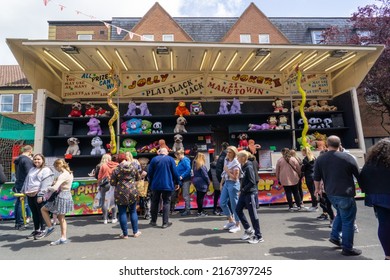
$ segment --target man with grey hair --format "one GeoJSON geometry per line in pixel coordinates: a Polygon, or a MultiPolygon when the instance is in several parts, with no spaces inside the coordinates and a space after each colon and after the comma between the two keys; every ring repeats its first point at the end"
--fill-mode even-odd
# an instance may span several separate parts
{"type": "Polygon", "coordinates": [[[157,155],[151,161],[148,168],[148,175],[149,185],[152,192],[151,211],[151,220],[150,225],[155,226],[157,225],[156,221],[157,221],[159,203],[161,197],[163,201],[163,221],[162,228],[167,228],[173,224],[169,221],[169,214],[171,197],[174,190],[179,188],[179,176],[176,170],[176,164],[173,158],[168,155],[168,150],[165,148],[160,148],[157,155]]]}
{"type": "Polygon", "coordinates": [[[333,135],[328,137],[327,142],[329,151],[319,156],[315,163],[314,174],[315,194],[318,195],[325,191],[333,206],[336,210],[337,214],[334,220],[329,241],[337,246],[342,248],[342,254],[346,256],[354,256],[362,254],[360,249],[353,248],[354,232],[354,223],[357,211],[355,199],[356,192],[354,178],[359,179],[359,171],[358,166],[354,158],[347,154],[339,151],[341,142],[339,137],[333,135]],[[323,180],[324,190],[321,188],[320,181],[323,180]],[[340,231],[342,234],[342,238],[340,241],[340,231]]]}

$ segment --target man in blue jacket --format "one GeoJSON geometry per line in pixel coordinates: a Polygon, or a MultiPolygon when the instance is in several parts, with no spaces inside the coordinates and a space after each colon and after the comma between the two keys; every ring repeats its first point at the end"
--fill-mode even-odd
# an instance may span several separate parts
{"type": "Polygon", "coordinates": [[[161,148],[159,151],[157,156],[152,159],[149,165],[148,172],[149,185],[152,192],[151,211],[151,220],[150,225],[155,226],[157,225],[156,221],[157,221],[159,203],[161,197],[163,201],[163,221],[162,228],[166,228],[173,224],[169,220],[169,214],[171,197],[174,190],[179,188],[179,176],[176,169],[176,165],[174,159],[168,155],[168,150],[165,148],[161,148]]]}

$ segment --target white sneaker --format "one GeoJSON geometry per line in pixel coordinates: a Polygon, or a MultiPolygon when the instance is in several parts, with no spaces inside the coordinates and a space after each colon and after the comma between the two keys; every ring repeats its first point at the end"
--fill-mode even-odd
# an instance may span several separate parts
{"type": "Polygon", "coordinates": [[[313,206],[307,209],[309,210],[307,211],[312,212],[317,212],[318,211],[318,207],[313,207],[313,206]]]}
{"type": "Polygon", "coordinates": [[[235,233],[241,230],[240,226],[235,226],[237,225],[234,226],[231,228],[229,230],[230,233],[235,233]]]}
{"type": "Polygon", "coordinates": [[[234,222],[229,222],[227,223],[223,226],[224,231],[225,230],[229,230],[236,225],[235,224],[234,222]]]}
{"type": "Polygon", "coordinates": [[[246,240],[250,239],[253,235],[254,234],[254,230],[252,228],[248,228],[250,229],[245,230],[244,234],[241,238],[241,240],[246,240]]]}
{"type": "Polygon", "coordinates": [[[116,223],[118,222],[118,219],[112,219],[111,223],[115,224],[116,223]]]}
{"type": "Polygon", "coordinates": [[[108,223],[108,220],[103,220],[103,223],[106,224],[108,223]]]}
{"type": "Polygon", "coordinates": [[[355,222],[354,227],[354,233],[359,233],[359,230],[357,225],[355,222]]]}

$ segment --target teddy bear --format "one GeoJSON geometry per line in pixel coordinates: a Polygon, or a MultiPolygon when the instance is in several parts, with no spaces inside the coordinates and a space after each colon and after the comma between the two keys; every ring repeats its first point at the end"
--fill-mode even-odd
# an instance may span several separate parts
{"type": "Polygon", "coordinates": [[[180,150],[184,150],[184,147],[182,141],[183,143],[183,136],[179,134],[175,134],[177,135],[174,135],[174,143],[172,149],[175,152],[180,150]]]}
{"type": "Polygon", "coordinates": [[[142,120],[141,124],[142,134],[151,134],[152,132],[152,122],[151,122],[147,120],[142,120]]]}
{"type": "Polygon", "coordinates": [[[242,133],[238,135],[239,143],[238,148],[247,149],[249,144],[248,143],[248,135],[246,133],[242,133]]]}
{"type": "Polygon", "coordinates": [[[279,115],[278,118],[278,125],[276,129],[291,129],[291,127],[292,126],[288,125],[288,117],[285,115],[279,115]]]}
{"type": "Polygon", "coordinates": [[[274,112],[286,112],[289,110],[286,108],[284,108],[284,102],[281,98],[276,98],[272,103],[273,108],[274,106],[274,112]]]}
{"type": "Polygon", "coordinates": [[[142,124],[142,120],[137,118],[133,118],[129,120],[126,123],[127,126],[126,131],[127,134],[141,134],[142,132],[142,127],[141,129],[142,124]]]}
{"type": "Polygon", "coordinates": [[[249,139],[248,142],[248,150],[254,155],[256,154],[258,149],[261,149],[261,145],[260,144],[256,144],[254,140],[253,139],[249,139]]]}
{"type": "Polygon", "coordinates": [[[231,109],[230,107],[229,114],[241,114],[241,103],[238,98],[234,98],[232,102],[231,109]]]}
{"type": "Polygon", "coordinates": [[[106,152],[106,151],[103,147],[103,142],[101,138],[97,136],[95,136],[91,141],[91,146],[92,144],[93,148],[91,151],[91,155],[95,156],[99,156],[105,154],[106,152]]]}
{"type": "Polygon", "coordinates": [[[148,104],[146,102],[142,102],[139,106],[136,106],[140,109],[140,113],[139,116],[152,116],[152,115],[149,110],[148,108],[148,104]]]}
{"type": "Polygon", "coordinates": [[[230,104],[227,100],[223,99],[220,100],[219,112],[218,110],[217,114],[229,114],[228,105],[230,105],[230,104]]]}
{"type": "Polygon", "coordinates": [[[200,102],[196,101],[195,101],[190,104],[190,114],[193,115],[204,115],[203,109],[202,108],[202,104],[200,102]]]}
{"type": "Polygon", "coordinates": [[[154,122],[152,128],[152,134],[159,134],[163,133],[162,124],[162,122],[154,122]]]}
{"type": "Polygon", "coordinates": [[[332,106],[329,105],[327,100],[321,100],[319,101],[318,102],[319,107],[320,105],[321,111],[336,111],[338,107],[332,106]]]}
{"type": "Polygon", "coordinates": [[[185,126],[187,123],[186,119],[183,117],[181,116],[177,118],[176,123],[177,123],[174,129],[174,133],[187,133],[187,129],[186,131],[185,126]]]}
{"type": "Polygon", "coordinates": [[[252,131],[265,130],[270,129],[270,125],[268,123],[264,123],[262,124],[250,124],[249,123],[248,128],[249,126],[248,131],[252,131]]]}
{"type": "Polygon", "coordinates": [[[96,118],[92,117],[87,123],[87,124],[89,128],[89,133],[88,131],[87,135],[102,135],[102,130],[100,126],[100,121],[96,118]]]}
{"type": "Polygon", "coordinates": [[[68,116],[69,117],[83,117],[81,110],[82,108],[82,104],[79,102],[76,101],[72,103],[72,109],[68,116]]]}
{"type": "Polygon", "coordinates": [[[80,155],[80,151],[79,146],[78,144],[80,143],[78,139],[79,138],[71,137],[67,139],[68,147],[65,153],[66,154],[76,155],[80,155]]]}
{"type": "Polygon", "coordinates": [[[130,101],[128,105],[128,109],[126,113],[125,112],[124,116],[135,116],[137,115],[136,112],[137,105],[132,101],[130,101]]]}
{"type": "Polygon", "coordinates": [[[318,102],[315,100],[310,100],[308,103],[309,107],[307,109],[308,112],[317,112],[321,110],[322,109],[318,106],[318,102]]]}
{"type": "MultiPolygon", "coordinates": [[[[294,100],[293,103],[293,109],[291,109],[295,112],[300,112],[300,106],[302,102],[301,100],[294,100]]],[[[304,111],[308,108],[304,107],[304,111]]]]}
{"type": "Polygon", "coordinates": [[[276,129],[278,123],[277,118],[275,115],[271,115],[273,116],[269,116],[267,120],[267,122],[269,125],[269,129],[273,130],[276,129]]]}
{"type": "Polygon", "coordinates": [[[109,117],[110,115],[110,111],[108,111],[104,109],[101,107],[99,107],[96,112],[96,116],[101,117],[109,117]]]}
{"type": "Polygon", "coordinates": [[[119,150],[120,153],[124,153],[129,152],[134,156],[138,155],[135,147],[137,143],[138,142],[133,139],[129,138],[127,138],[122,141],[122,146],[119,150]]]}
{"type": "Polygon", "coordinates": [[[186,116],[190,115],[190,111],[187,109],[186,104],[184,101],[180,101],[178,104],[177,108],[176,106],[175,115],[178,116],[186,116]]]}
{"type": "Polygon", "coordinates": [[[87,102],[85,105],[86,110],[84,116],[87,117],[95,117],[97,115],[95,107],[93,103],[91,102],[87,102]]]}

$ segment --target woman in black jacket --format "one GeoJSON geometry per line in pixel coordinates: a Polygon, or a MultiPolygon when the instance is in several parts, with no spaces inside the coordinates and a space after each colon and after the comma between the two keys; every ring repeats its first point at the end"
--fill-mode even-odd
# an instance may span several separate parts
{"type": "Polygon", "coordinates": [[[314,193],[315,189],[314,182],[314,168],[315,158],[310,149],[310,147],[304,147],[301,152],[304,158],[302,162],[302,174],[304,175],[305,181],[311,197],[311,200],[312,206],[307,210],[313,212],[318,210],[318,202],[316,197],[314,193]]]}

